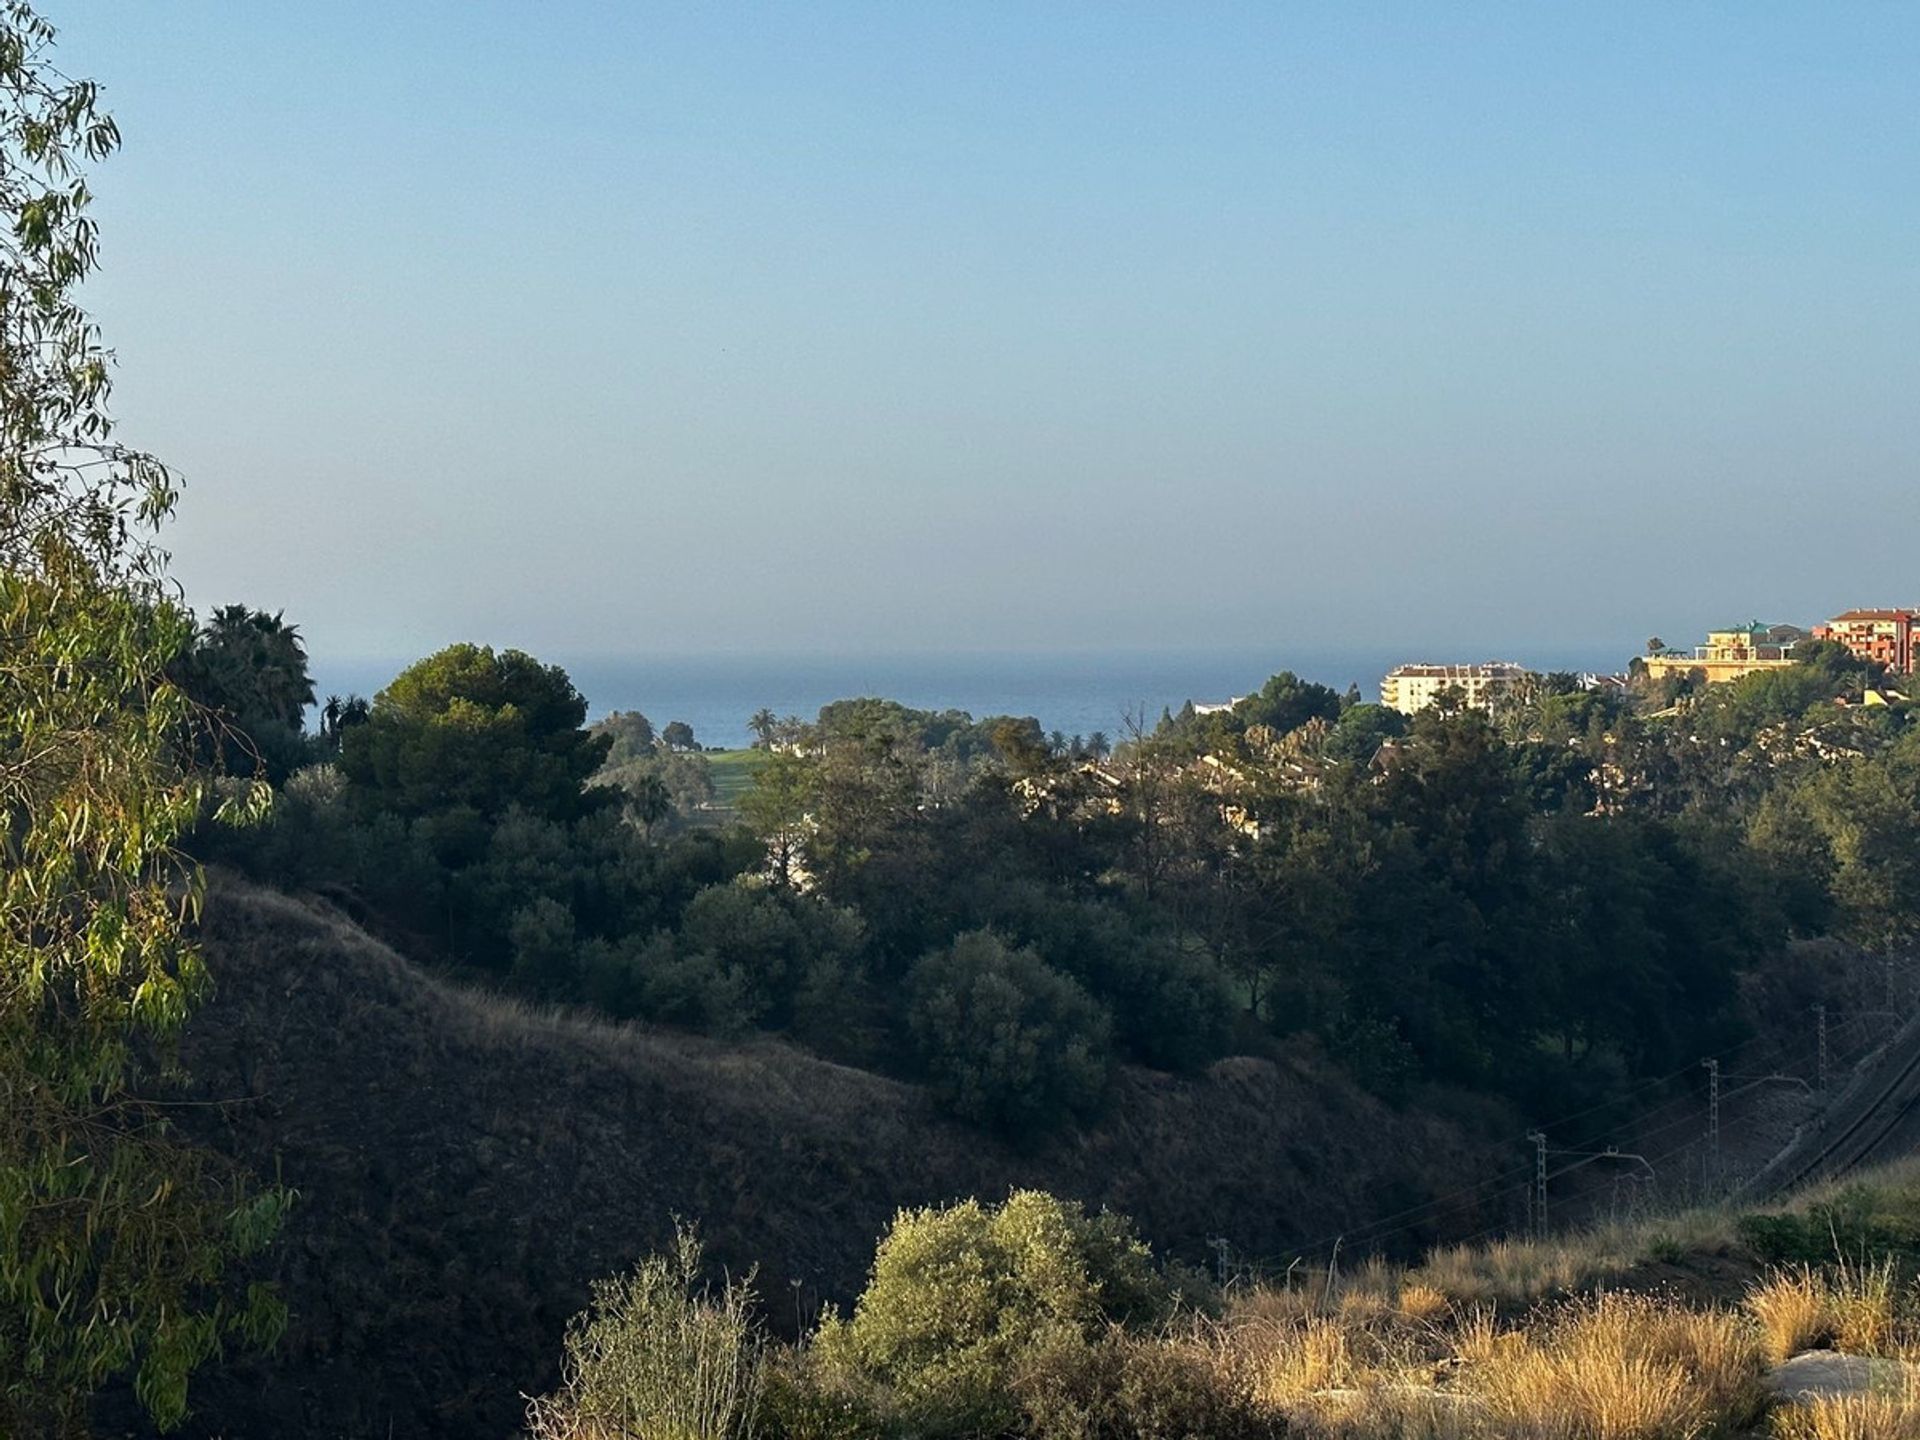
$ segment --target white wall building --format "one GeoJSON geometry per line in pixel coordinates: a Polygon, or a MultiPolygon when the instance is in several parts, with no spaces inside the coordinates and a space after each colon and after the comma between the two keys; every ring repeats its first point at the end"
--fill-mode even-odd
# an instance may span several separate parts
{"type": "Polygon", "coordinates": [[[1499,697],[1533,672],[1513,662],[1489,662],[1474,664],[1405,664],[1388,671],[1381,684],[1382,703],[1409,716],[1433,704],[1445,690],[1459,690],[1469,708],[1491,710],[1499,697]]]}

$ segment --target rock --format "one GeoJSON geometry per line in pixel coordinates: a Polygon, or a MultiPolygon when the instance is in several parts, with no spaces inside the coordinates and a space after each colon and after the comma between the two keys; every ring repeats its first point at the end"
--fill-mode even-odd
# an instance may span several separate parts
{"type": "Polygon", "coordinates": [[[1886,1358],[1849,1355],[1827,1350],[1803,1352],[1773,1368],[1764,1379],[1769,1388],[1783,1400],[1803,1400],[1873,1393],[1911,1393],[1920,1389],[1920,1364],[1886,1358]]]}

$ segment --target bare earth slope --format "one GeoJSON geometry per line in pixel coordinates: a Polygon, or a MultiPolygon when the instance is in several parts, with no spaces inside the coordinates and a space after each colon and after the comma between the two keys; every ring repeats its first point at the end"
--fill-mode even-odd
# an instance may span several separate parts
{"type": "MultiPolygon", "coordinates": [[[[276,1356],[226,1365],[197,1384],[189,1434],[253,1440],[290,1436],[502,1437],[515,1432],[524,1394],[549,1384],[566,1319],[583,1304],[588,1283],[668,1239],[675,1214],[698,1221],[714,1258],[737,1271],[759,1263],[758,1288],[776,1322],[857,1291],[877,1236],[898,1207],[1035,1185],[1131,1214],[1158,1250],[1203,1261],[1207,1236],[1227,1235],[1241,1254],[1268,1256],[1468,1183],[1489,1170],[1489,1156],[1444,1122],[1397,1113],[1310,1065],[1232,1059],[1193,1079],[1126,1071],[1099,1127],[1020,1153],[940,1117],[916,1087],[825,1062],[769,1040],[736,1045],[525,1011],[431,978],[327,907],[222,880],[209,903],[206,940],[219,993],[190,1026],[182,1057],[200,1101],[235,1102],[188,1108],[187,1129],[296,1188],[302,1198],[274,1261],[294,1318],[276,1356]]],[[[1437,1217],[1457,1234],[1474,1216],[1437,1217]]]]}

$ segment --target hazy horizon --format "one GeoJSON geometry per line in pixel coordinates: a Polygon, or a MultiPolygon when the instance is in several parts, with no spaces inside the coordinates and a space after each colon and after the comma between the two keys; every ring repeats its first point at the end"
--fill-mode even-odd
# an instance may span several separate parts
{"type": "MultiPolygon", "coordinates": [[[[539,657],[564,666],[595,720],[615,710],[639,710],[658,726],[674,719],[689,722],[702,744],[735,747],[750,744],[749,717],[764,708],[811,721],[829,701],[875,695],[930,711],[965,710],[977,719],[992,715],[1034,716],[1049,732],[1124,734],[1130,717],[1150,726],[1164,710],[1178,711],[1186,701],[1225,701],[1250,693],[1282,669],[1343,692],[1356,684],[1366,700],[1378,700],[1380,677],[1394,664],[1426,658],[1389,648],[1313,648],[1284,640],[1264,645],[1215,649],[925,652],[720,652],[593,655],[561,649],[539,657]]],[[[319,652],[312,659],[316,696],[357,694],[371,698],[417,656],[343,657],[319,652]]],[[[1544,670],[1613,670],[1623,668],[1630,647],[1596,645],[1473,658],[1518,660],[1544,670]]]]}
{"type": "Polygon", "coordinates": [[[123,436],[178,465],[189,485],[170,543],[191,600],[285,610],[319,655],[417,655],[460,637],[552,655],[1159,649],[1321,636],[1329,646],[1463,660],[1656,633],[1678,646],[1739,618],[1814,622],[1845,606],[1920,601],[1907,570],[1915,522],[1920,139],[1910,121],[1920,13],[1876,7],[1247,7],[687,8],[593,4],[256,7],[51,3],[63,70],[100,79],[127,143],[93,178],[104,246],[88,299],[120,361],[114,398],[123,436]]]}

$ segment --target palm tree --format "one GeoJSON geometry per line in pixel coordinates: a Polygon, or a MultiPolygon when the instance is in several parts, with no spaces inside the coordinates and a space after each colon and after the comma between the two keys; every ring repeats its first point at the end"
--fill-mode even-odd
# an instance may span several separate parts
{"type": "Polygon", "coordinates": [[[198,635],[194,652],[215,704],[237,717],[268,716],[298,731],[303,725],[305,709],[316,702],[306,652],[296,627],[285,623],[282,611],[271,615],[238,604],[217,609],[198,635]]]}
{"type": "Polygon", "coordinates": [[[780,722],[770,708],[763,707],[749,719],[749,727],[756,735],[758,748],[771,749],[775,732],[780,722]]]}

